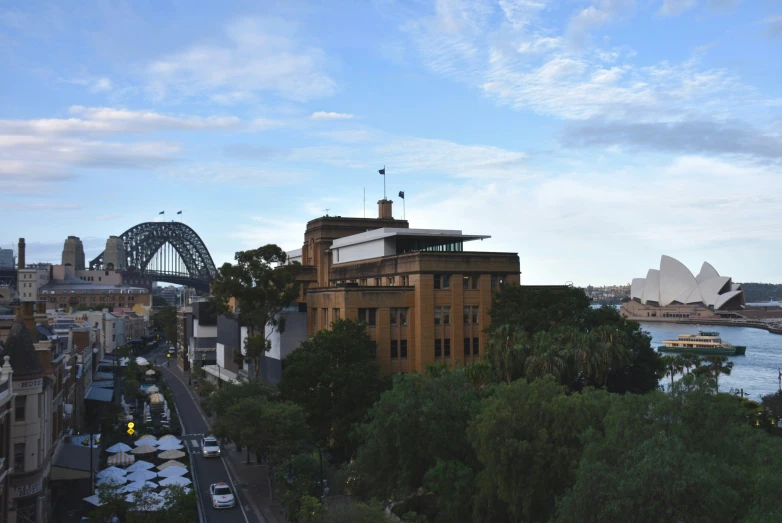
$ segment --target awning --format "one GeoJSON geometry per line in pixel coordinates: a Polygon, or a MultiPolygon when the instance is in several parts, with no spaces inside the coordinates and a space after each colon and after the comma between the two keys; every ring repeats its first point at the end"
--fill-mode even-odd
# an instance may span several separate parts
{"type": "Polygon", "coordinates": [[[50,480],[54,481],[59,480],[63,480],[86,479],[90,478],[90,463],[96,473],[99,469],[100,448],[91,448],[87,446],[68,444],[60,444],[58,453],[55,456],[52,465],[50,476],[50,480]],[[92,461],[89,454],[92,449],[92,461]]]}
{"type": "Polygon", "coordinates": [[[89,400],[105,402],[111,402],[113,397],[113,389],[99,387],[95,387],[91,386],[85,397],[85,400],[89,400]]]}

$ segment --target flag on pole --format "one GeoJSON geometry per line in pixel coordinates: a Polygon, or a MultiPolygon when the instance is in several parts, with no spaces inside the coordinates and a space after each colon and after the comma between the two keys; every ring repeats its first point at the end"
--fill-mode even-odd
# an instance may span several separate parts
{"type": "Polygon", "coordinates": [[[404,191],[400,191],[399,193],[399,197],[403,199],[405,198],[405,194],[404,191]]]}
{"type": "Polygon", "coordinates": [[[378,174],[385,175],[385,167],[383,168],[377,171],[380,173],[378,174]]]}
{"type": "Polygon", "coordinates": [[[165,212],[166,211],[163,211],[159,212],[159,215],[163,215],[165,212]]]}
{"type": "Polygon", "coordinates": [[[182,213],[181,209],[180,211],[177,212],[178,215],[181,215],[182,213]]]}

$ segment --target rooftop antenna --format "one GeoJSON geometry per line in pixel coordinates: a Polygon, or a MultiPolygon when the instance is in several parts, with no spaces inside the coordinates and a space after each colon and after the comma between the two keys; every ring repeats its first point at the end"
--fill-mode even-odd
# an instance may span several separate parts
{"type": "Polygon", "coordinates": [[[364,218],[366,218],[366,190],[364,186],[363,207],[364,205],[364,218]]]}
{"type": "Polygon", "coordinates": [[[329,216],[328,213],[330,209],[328,208],[324,209],[327,218],[329,216]]]}

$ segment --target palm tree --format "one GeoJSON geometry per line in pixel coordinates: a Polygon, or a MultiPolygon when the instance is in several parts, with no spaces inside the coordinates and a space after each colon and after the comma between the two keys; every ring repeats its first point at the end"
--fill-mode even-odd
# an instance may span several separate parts
{"type": "Polygon", "coordinates": [[[674,385],[674,376],[682,371],[682,366],[680,362],[677,357],[667,355],[663,357],[663,363],[665,371],[665,376],[670,376],[671,380],[671,389],[674,385]]]}
{"type": "Polygon", "coordinates": [[[566,354],[554,337],[546,332],[539,332],[533,337],[531,345],[531,354],[525,358],[525,374],[531,378],[537,378],[550,373],[559,379],[562,370],[565,366],[566,360],[566,354]]]}
{"type": "Polygon", "coordinates": [[[523,355],[526,340],[524,334],[511,325],[506,324],[498,326],[491,335],[487,343],[486,354],[487,361],[495,368],[501,380],[509,384],[519,375],[523,372],[523,366],[524,360],[523,355]]]}
{"type": "Polygon", "coordinates": [[[688,375],[690,372],[690,368],[696,368],[700,366],[700,357],[695,354],[684,354],[677,357],[681,358],[681,364],[686,370],[688,375]]]}
{"type": "Polygon", "coordinates": [[[734,364],[733,362],[729,362],[727,356],[708,356],[704,359],[707,364],[706,368],[708,373],[715,381],[715,392],[719,392],[718,383],[719,377],[721,374],[730,375],[734,364]]]}

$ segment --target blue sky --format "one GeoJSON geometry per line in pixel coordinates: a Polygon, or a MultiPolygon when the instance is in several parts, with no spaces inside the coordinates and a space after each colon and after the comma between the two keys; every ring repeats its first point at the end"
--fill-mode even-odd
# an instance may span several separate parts
{"type": "Polygon", "coordinates": [[[306,222],[325,213],[361,217],[366,187],[368,216],[375,215],[383,181],[376,171],[385,164],[396,217],[401,217],[400,189],[406,191],[406,216],[412,227],[462,229],[465,233],[493,235],[474,249],[519,252],[523,283],[616,284],[642,276],[667,253],[697,271],[704,259],[738,281],[782,282],[778,267],[782,249],[782,7],[777,0],[410,0],[217,2],[165,1],[44,2],[0,0],[0,246],[6,247],[25,236],[31,261],[58,261],[66,235],[81,236],[89,259],[101,251],[107,237],[144,221],[175,218],[176,210],[201,235],[218,264],[232,260],[235,251],[275,242],[287,249],[300,247],[306,222]]]}

